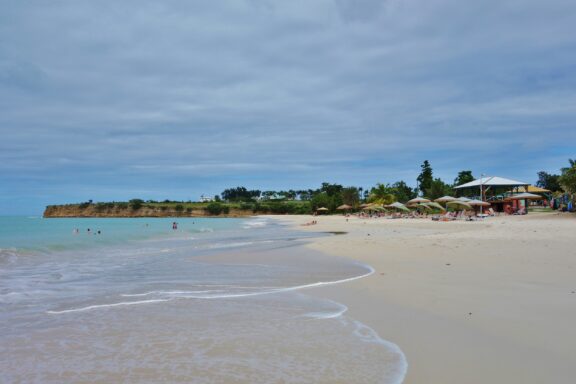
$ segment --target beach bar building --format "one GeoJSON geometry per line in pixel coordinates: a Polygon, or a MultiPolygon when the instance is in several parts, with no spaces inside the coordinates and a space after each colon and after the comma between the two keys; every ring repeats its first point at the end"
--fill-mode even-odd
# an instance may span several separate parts
{"type": "Polygon", "coordinates": [[[493,210],[497,212],[515,213],[523,211],[527,213],[528,204],[526,199],[513,199],[514,195],[520,193],[520,188],[524,193],[530,184],[524,182],[500,177],[492,176],[490,177],[485,177],[454,187],[456,189],[464,192],[469,191],[475,196],[480,195],[479,199],[490,203],[493,210]]]}

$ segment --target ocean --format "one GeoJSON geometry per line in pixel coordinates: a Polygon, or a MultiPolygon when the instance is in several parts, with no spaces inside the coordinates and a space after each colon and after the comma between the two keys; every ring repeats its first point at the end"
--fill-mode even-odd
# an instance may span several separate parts
{"type": "Polygon", "coordinates": [[[405,357],[397,346],[381,338],[372,329],[347,315],[345,305],[306,294],[318,286],[343,283],[372,274],[371,267],[317,253],[303,246],[309,237],[329,235],[298,232],[268,218],[231,219],[225,218],[47,219],[37,217],[0,217],[0,382],[45,383],[103,383],[116,382],[151,383],[401,383],[406,370],[405,357]]]}

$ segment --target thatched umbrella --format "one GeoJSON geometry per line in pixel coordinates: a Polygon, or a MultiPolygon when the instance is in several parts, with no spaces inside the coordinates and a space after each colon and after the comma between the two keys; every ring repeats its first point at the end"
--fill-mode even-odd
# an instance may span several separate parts
{"type": "Polygon", "coordinates": [[[406,203],[407,205],[411,204],[426,203],[430,202],[430,200],[425,198],[418,197],[410,200],[406,203]]]}
{"type": "Polygon", "coordinates": [[[522,193],[508,197],[513,200],[525,200],[525,212],[528,213],[528,200],[539,200],[543,199],[543,197],[535,194],[529,193],[522,193]]]}
{"type": "Polygon", "coordinates": [[[453,201],[449,202],[448,201],[447,205],[460,207],[464,209],[472,210],[473,208],[471,205],[466,202],[458,200],[453,201]]]}
{"type": "Polygon", "coordinates": [[[445,207],[443,208],[447,208],[447,204],[448,202],[457,200],[457,198],[451,196],[445,195],[445,196],[435,199],[434,202],[439,203],[443,202],[445,203],[445,207]]]}
{"type": "Polygon", "coordinates": [[[479,200],[471,200],[467,202],[470,206],[480,206],[487,207],[485,206],[490,206],[492,205],[488,202],[486,202],[479,200]]]}
{"type": "Polygon", "coordinates": [[[379,205],[374,203],[370,203],[372,204],[367,204],[363,209],[363,210],[368,211],[376,211],[382,209],[382,206],[379,205]]]}
{"type": "Polygon", "coordinates": [[[336,208],[338,210],[347,210],[352,209],[352,207],[346,204],[344,204],[336,208]]]}
{"type": "Polygon", "coordinates": [[[433,208],[439,209],[444,211],[447,210],[438,203],[436,202],[431,202],[429,203],[423,203],[426,205],[432,208],[433,208]]]}
{"type": "Polygon", "coordinates": [[[429,203],[421,203],[417,204],[414,204],[409,207],[413,208],[420,209],[420,208],[428,210],[432,210],[432,207],[431,207],[427,205],[429,203]]]}
{"type": "Polygon", "coordinates": [[[407,208],[404,204],[403,204],[399,202],[395,202],[395,203],[390,204],[385,207],[392,208],[402,210],[402,211],[409,212],[408,206],[407,208]]]}
{"type": "Polygon", "coordinates": [[[446,203],[452,201],[457,200],[457,198],[450,196],[446,196],[448,195],[441,197],[434,200],[434,201],[439,203],[443,202],[446,203]]]}

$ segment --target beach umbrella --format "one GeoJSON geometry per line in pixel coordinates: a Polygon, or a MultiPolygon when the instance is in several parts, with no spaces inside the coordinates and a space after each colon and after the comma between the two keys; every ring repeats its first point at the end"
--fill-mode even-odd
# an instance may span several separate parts
{"type": "Polygon", "coordinates": [[[471,199],[464,197],[460,197],[456,199],[457,201],[468,202],[472,200],[473,199],[471,199]]]}
{"type": "Polygon", "coordinates": [[[413,199],[412,199],[407,202],[406,204],[411,204],[426,203],[430,202],[430,200],[425,198],[418,197],[413,199]]]}
{"type": "Polygon", "coordinates": [[[464,209],[472,210],[473,209],[471,205],[466,202],[458,200],[453,201],[449,202],[448,201],[447,205],[457,207],[464,209]]]}
{"type": "Polygon", "coordinates": [[[426,203],[424,204],[432,208],[439,209],[444,211],[447,210],[438,203],[436,202],[429,202],[431,203],[426,203]]]}
{"type": "Polygon", "coordinates": [[[351,206],[344,204],[336,208],[338,210],[348,210],[352,208],[351,206]]]}
{"type": "Polygon", "coordinates": [[[330,210],[324,207],[321,207],[316,210],[318,211],[327,211],[330,210]]]}
{"type": "Polygon", "coordinates": [[[439,198],[438,198],[433,201],[440,203],[441,202],[448,202],[452,201],[457,200],[455,197],[449,196],[444,196],[439,198]]]}
{"type": "Polygon", "coordinates": [[[432,210],[432,207],[431,207],[427,205],[429,203],[420,203],[418,204],[412,205],[411,207],[418,209],[420,208],[428,210],[432,210]]]}
{"type": "Polygon", "coordinates": [[[467,202],[467,203],[472,206],[490,206],[492,205],[488,202],[486,202],[479,200],[471,200],[467,202]]]}
{"type": "Polygon", "coordinates": [[[399,202],[396,202],[391,204],[386,206],[386,207],[391,208],[398,209],[407,212],[409,212],[409,209],[403,204],[399,202]]]}
{"type": "Polygon", "coordinates": [[[529,199],[540,200],[544,198],[542,196],[530,193],[521,193],[516,195],[510,196],[510,199],[517,200],[529,199]]]}
{"type": "Polygon", "coordinates": [[[457,198],[450,196],[446,195],[444,196],[434,200],[437,203],[443,202],[445,203],[445,207],[447,207],[446,204],[447,203],[451,201],[453,201],[457,200],[457,198]]]}

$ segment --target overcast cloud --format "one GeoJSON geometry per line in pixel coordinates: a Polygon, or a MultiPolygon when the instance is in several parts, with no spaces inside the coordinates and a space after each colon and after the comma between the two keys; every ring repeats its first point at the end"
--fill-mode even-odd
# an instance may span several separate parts
{"type": "Polygon", "coordinates": [[[537,170],[557,171],[576,155],[576,34],[576,2],[565,0],[486,0],[479,2],[451,0],[221,0],[217,1],[165,0],[88,1],[84,0],[0,0],[0,214],[40,213],[46,204],[92,200],[153,199],[198,199],[200,194],[216,194],[228,187],[240,185],[257,189],[315,188],[323,181],[367,187],[403,179],[413,186],[422,160],[430,159],[436,176],[450,182],[461,169],[535,182],[537,170]]]}

